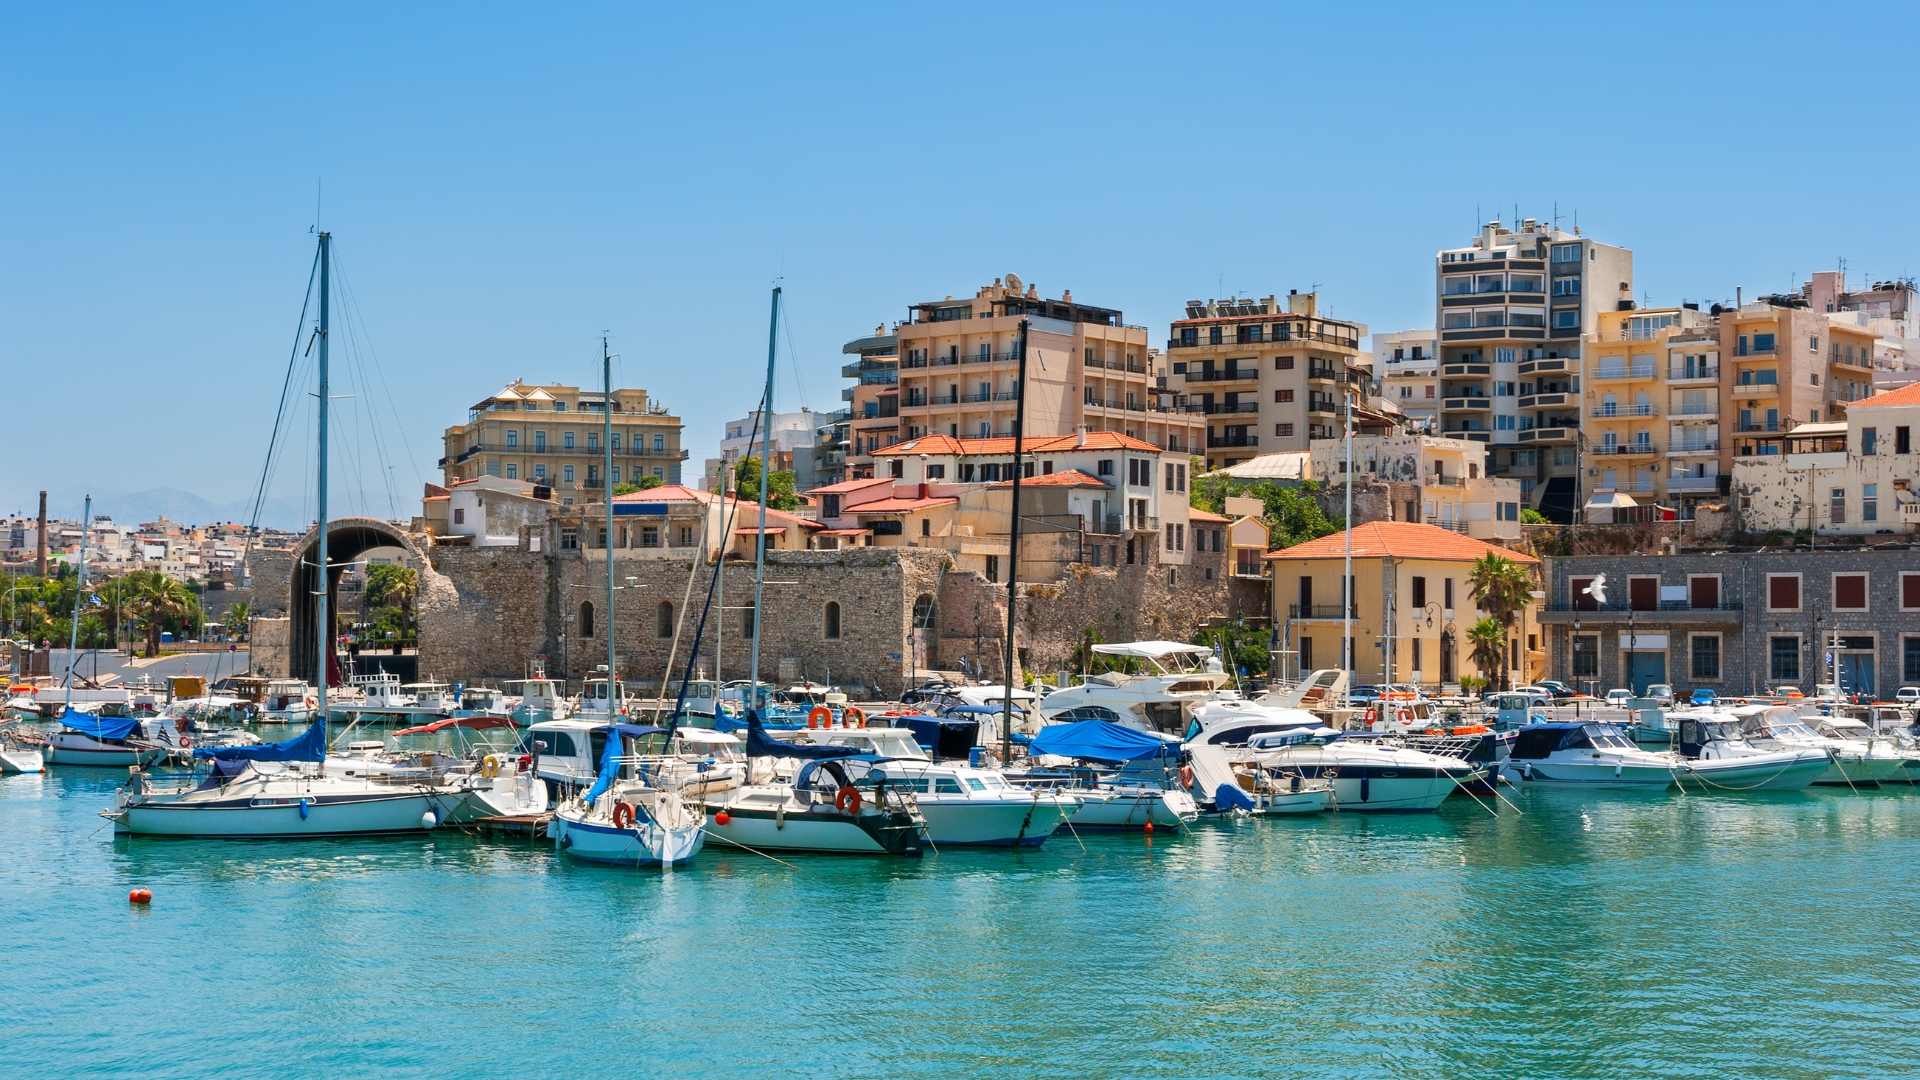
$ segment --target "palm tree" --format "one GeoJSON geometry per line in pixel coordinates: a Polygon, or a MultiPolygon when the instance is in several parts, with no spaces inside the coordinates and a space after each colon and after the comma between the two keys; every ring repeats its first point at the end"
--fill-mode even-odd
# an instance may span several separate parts
{"type": "MultiPolygon", "coordinates": [[[[1478,606],[1487,613],[1503,634],[1497,665],[1503,689],[1511,689],[1511,674],[1505,636],[1511,629],[1515,616],[1530,602],[1534,584],[1532,572],[1522,564],[1489,551],[1474,563],[1468,578],[1472,596],[1478,606]]],[[[1483,672],[1491,672],[1495,668],[1483,665],[1483,672]]]]}
{"type": "Polygon", "coordinates": [[[250,610],[245,601],[237,602],[228,609],[224,618],[225,628],[231,633],[237,635],[243,632],[247,626],[250,618],[250,610]]]}
{"type": "Polygon", "coordinates": [[[417,570],[396,564],[380,563],[368,567],[366,600],[369,607],[390,605],[398,608],[399,622],[399,641],[404,642],[408,635],[411,611],[419,593],[419,582],[417,570]]]}
{"type": "Polygon", "coordinates": [[[1482,673],[1492,672],[1501,666],[1507,653],[1507,630],[1497,619],[1490,616],[1481,618],[1469,628],[1466,637],[1471,646],[1471,658],[1482,673]]]}
{"type": "Polygon", "coordinates": [[[158,571],[139,572],[139,580],[134,586],[133,608],[140,613],[146,639],[146,657],[154,657],[159,654],[160,638],[164,623],[186,618],[195,606],[195,598],[185,584],[158,571]]]}

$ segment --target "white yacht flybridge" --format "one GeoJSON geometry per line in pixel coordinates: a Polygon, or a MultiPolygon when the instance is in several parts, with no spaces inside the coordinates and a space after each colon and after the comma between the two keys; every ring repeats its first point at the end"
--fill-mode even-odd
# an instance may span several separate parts
{"type": "Polygon", "coordinates": [[[1214,651],[1206,646],[1168,641],[1143,641],[1130,643],[1093,645],[1093,652],[1138,661],[1139,674],[1111,672],[1085,677],[1080,685],[1059,690],[1042,699],[1038,707],[1044,724],[1100,719],[1138,730],[1177,736],[1185,734],[1194,707],[1232,695],[1226,690],[1231,680],[1214,651]]]}

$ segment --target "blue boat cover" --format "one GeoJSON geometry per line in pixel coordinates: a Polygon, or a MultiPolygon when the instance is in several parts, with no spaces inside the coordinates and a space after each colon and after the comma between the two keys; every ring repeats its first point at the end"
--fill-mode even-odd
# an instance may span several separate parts
{"type": "Polygon", "coordinates": [[[807,760],[849,757],[862,753],[857,747],[821,746],[780,742],[767,734],[755,710],[746,710],[746,754],[750,757],[780,757],[807,760]]]}
{"type": "MultiPolygon", "coordinates": [[[[606,741],[596,781],[585,795],[585,802],[590,806],[610,787],[614,780],[618,778],[623,747],[623,740],[619,738],[610,738],[606,741]]],[[[623,735],[627,730],[651,732],[661,729],[642,729],[627,725],[611,725],[622,730],[623,735]]],[[[605,726],[597,730],[606,730],[605,726]]]]}
{"type": "Polygon", "coordinates": [[[269,744],[215,748],[195,748],[194,758],[228,761],[296,761],[317,762],[325,760],[327,747],[327,723],[325,717],[317,718],[302,735],[291,739],[269,744]]]}
{"type": "Polygon", "coordinates": [[[639,738],[667,733],[667,729],[658,727],[632,725],[628,724],[617,724],[613,725],[602,725],[592,730],[599,732],[606,732],[617,730],[619,734],[627,738],[639,738]]]}
{"type": "Polygon", "coordinates": [[[58,721],[66,728],[97,739],[108,740],[123,739],[137,727],[138,719],[133,717],[101,717],[75,710],[69,704],[58,721]]]}
{"type": "Polygon", "coordinates": [[[1000,707],[984,705],[957,705],[944,710],[946,714],[971,714],[1002,715],[1005,711],[1004,707],[1000,707]]]}
{"type": "Polygon", "coordinates": [[[1214,798],[1215,808],[1223,812],[1236,809],[1253,810],[1255,803],[1239,788],[1233,784],[1223,783],[1216,788],[1214,798]]]}
{"type": "Polygon", "coordinates": [[[1054,755],[1111,762],[1130,761],[1159,756],[1178,756],[1179,744],[1102,719],[1045,726],[1029,743],[1029,752],[1038,755],[1054,755]]]}

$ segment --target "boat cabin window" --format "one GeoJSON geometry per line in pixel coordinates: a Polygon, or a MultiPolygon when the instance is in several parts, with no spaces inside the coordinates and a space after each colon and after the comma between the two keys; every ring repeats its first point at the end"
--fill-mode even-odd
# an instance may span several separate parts
{"type": "Polygon", "coordinates": [[[955,779],[947,777],[940,777],[935,779],[934,788],[934,794],[962,794],[963,790],[955,779]]]}
{"type": "Polygon", "coordinates": [[[1100,706],[1088,705],[1073,708],[1057,715],[1054,719],[1061,722],[1073,722],[1089,720],[1103,720],[1113,722],[1121,722],[1121,716],[1113,710],[1100,706]]]}
{"type": "Polygon", "coordinates": [[[988,774],[979,780],[970,782],[983,784],[986,790],[997,790],[1011,787],[1002,777],[996,774],[988,774]]]}
{"type": "Polygon", "coordinates": [[[539,751],[542,755],[565,757],[576,756],[575,744],[570,733],[559,731],[543,731],[526,732],[516,748],[518,754],[533,754],[536,742],[545,743],[545,748],[539,751]]]}
{"type": "Polygon", "coordinates": [[[986,790],[986,786],[979,778],[969,777],[966,779],[968,788],[973,791],[982,791],[986,790]]]}
{"type": "Polygon", "coordinates": [[[1608,725],[1588,724],[1583,729],[1588,743],[1597,748],[1620,749],[1633,749],[1637,748],[1619,730],[1608,725]]]}
{"type": "Polygon", "coordinates": [[[1296,730],[1314,724],[1296,723],[1289,724],[1275,723],[1231,728],[1217,733],[1206,740],[1209,745],[1242,745],[1255,736],[1273,732],[1296,730]]]}

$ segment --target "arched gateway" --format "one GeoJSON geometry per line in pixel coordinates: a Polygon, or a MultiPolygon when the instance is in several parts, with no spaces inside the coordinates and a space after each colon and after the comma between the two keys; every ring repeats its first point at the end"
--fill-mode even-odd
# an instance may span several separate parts
{"type": "MultiPolygon", "coordinates": [[[[317,585],[315,558],[318,535],[317,527],[305,536],[295,550],[289,602],[290,672],[293,677],[312,682],[317,679],[317,615],[315,604],[317,585]]],[[[427,566],[427,561],[406,534],[390,523],[368,518],[333,519],[328,528],[329,568],[327,579],[329,610],[338,613],[337,588],[342,572],[368,552],[379,548],[398,548],[406,552],[418,566],[427,566]]]]}

